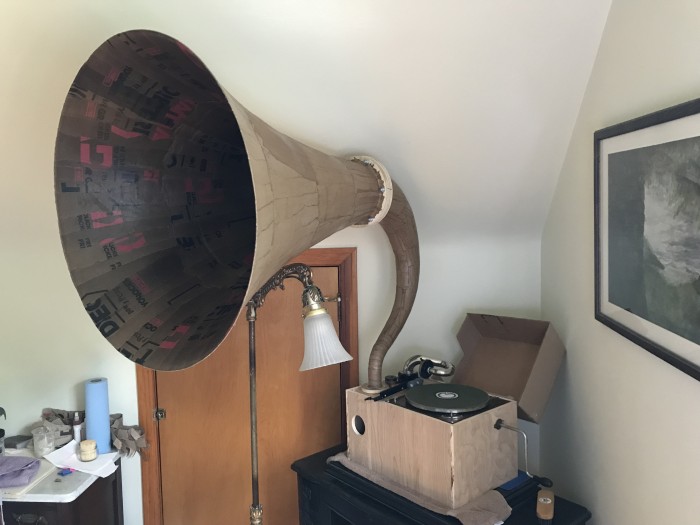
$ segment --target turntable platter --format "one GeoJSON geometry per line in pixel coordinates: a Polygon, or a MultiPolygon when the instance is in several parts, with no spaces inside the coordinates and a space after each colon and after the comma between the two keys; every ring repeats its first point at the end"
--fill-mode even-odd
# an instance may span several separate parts
{"type": "Polygon", "coordinates": [[[433,412],[452,414],[461,414],[480,410],[486,407],[491,397],[483,390],[465,385],[453,384],[424,384],[407,390],[405,396],[407,403],[418,409],[433,412]]]}

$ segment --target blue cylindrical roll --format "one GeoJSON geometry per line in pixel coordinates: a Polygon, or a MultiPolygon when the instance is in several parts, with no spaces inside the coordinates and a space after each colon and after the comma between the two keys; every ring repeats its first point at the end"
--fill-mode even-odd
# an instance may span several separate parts
{"type": "Polygon", "coordinates": [[[97,450],[98,454],[107,453],[111,451],[110,421],[109,412],[108,387],[108,382],[106,378],[96,378],[86,381],[85,386],[85,413],[86,439],[95,440],[97,445],[97,450]]]}

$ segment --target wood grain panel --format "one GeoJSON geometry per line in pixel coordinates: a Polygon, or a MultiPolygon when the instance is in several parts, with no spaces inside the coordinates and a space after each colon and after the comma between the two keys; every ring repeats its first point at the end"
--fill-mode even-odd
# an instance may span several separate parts
{"type": "Polygon", "coordinates": [[[157,406],[157,392],[155,371],[141,366],[136,366],[137,391],[138,391],[137,399],[139,418],[139,425],[144,429],[144,433],[147,438],[149,446],[140,452],[143,508],[143,515],[144,525],[159,525],[163,523],[162,512],[161,472],[160,467],[160,440],[158,424],[154,416],[154,411],[157,406]]]}
{"type": "Polygon", "coordinates": [[[516,424],[516,403],[509,400],[503,405],[453,424],[442,421],[388,402],[365,401],[367,396],[358,388],[347,390],[347,409],[348,455],[349,459],[407,488],[434,500],[437,504],[450,508],[460,507],[489,490],[514,478],[517,474],[517,435],[511,431],[494,429],[494,424],[499,417],[511,426],[516,424]],[[364,423],[364,434],[359,434],[356,416],[361,417],[364,423]]]}

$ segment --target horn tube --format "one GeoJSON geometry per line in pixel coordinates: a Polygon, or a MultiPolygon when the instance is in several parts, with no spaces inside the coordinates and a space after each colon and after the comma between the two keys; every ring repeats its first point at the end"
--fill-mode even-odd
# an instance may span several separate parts
{"type": "Polygon", "coordinates": [[[386,216],[379,224],[384,229],[394,253],[396,270],[396,289],[394,303],[388,319],[383,329],[373,347],[369,357],[368,370],[368,383],[362,387],[367,392],[375,392],[385,388],[382,372],[382,365],[386,354],[406,322],[415,300],[418,285],[420,268],[419,246],[416,226],[412,210],[408,201],[400,188],[394,181],[393,186],[393,199],[391,207],[386,216]]]}
{"type": "Polygon", "coordinates": [[[363,391],[370,394],[377,393],[386,387],[382,374],[382,367],[385,356],[406,322],[414,303],[418,285],[420,269],[419,245],[416,224],[410,204],[401,189],[391,178],[383,165],[371,157],[357,155],[354,159],[373,167],[378,174],[383,184],[384,200],[379,214],[371,219],[372,223],[379,224],[384,230],[390,242],[394,255],[396,271],[396,286],[395,299],[389,316],[369,356],[368,369],[368,382],[362,385],[363,391]]]}
{"type": "MultiPolygon", "coordinates": [[[[241,106],[187,47],[169,36],[152,31],[138,30],[117,34],[100,46],[80,69],[68,93],[60,118],[55,151],[55,191],[60,235],[70,274],[88,315],[101,333],[119,352],[136,363],[159,371],[187,368],[207,357],[222,341],[254,293],[287,261],[338,231],[354,224],[366,224],[383,211],[382,180],[370,164],[324,154],[280,133],[241,106]]],[[[373,349],[369,374],[373,385],[381,375],[381,360],[406,320],[414,298],[418,273],[418,252],[413,217],[405,197],[394,184],[394,202],[382,222],[397,259],[397,297],[389,320],[373,349]]]]}

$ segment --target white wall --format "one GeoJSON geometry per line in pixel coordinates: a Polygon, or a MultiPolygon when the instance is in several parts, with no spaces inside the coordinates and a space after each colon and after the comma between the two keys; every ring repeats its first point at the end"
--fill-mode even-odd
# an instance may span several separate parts
{"type": "MultiPolygon", "coordinates": [[[[487,313],[538,318],[540,313],[540,239],[519,238],[497,239],[470,237],[434,240],[426,231],[423,236],[419,226],[421,265],[420,281],[415,304],[406,325],[391,348],[384,362],[384,374],[396,373],[410,356],[417,354],[440,357],[457,363],[463,354],[455,338],[467,312],[487,313]]],[[[360,378],[366,381],[368,356],[390,312],[395,286],[395,275],[393,255],[386,237],[378,225],[364,228],[347,228],[318,245],[323,247],[340,246],[358,246],[360,378]]]]}
{"type": "MultiPolygon", "coordinates": [[[[42,408],[84,409],[84,381],[93,377],[107,377],[109,381],[110,407],[112,413],[123,412],[125,424],[137,424],[137,416],[134,365],[118,355],[90,325],[71,282],[60,246],[53,195],[53,147],[58,118],[67,89],[85,52],[77,41],[66,44],[65,32],[71,24],[62,25],[65,20],[76,17],[72,30],[90,32],[76,15],[87,16],[86,12],[53,12],[47,2],[45,11],[39,10],[40,4],[4,2],[0,11],[0,45],[2,52],[3,81],[0,85],[0,150],[3,197],[0,209],[0,273],[3,277],[0,304],[0,332],[2,339],[0,366],[0,405],[7,410],[7,421],[0,420],[8,435],[24,432],[40,418],[42,408]]],[[[123,459],[124,497],[132,502],[140,499],[140,466],[137,458],[123,459]]],[[[140,504],[127,503],[127,525],[142,523],[140,504]]]]}
{"type": "Polygon", "coordinates": [[[594,320],[593,223],[593,134],[596,130],[700,96],[699,39],[700,4],[695,0],[613,0],[606,28],[548,218],[542,244],[542,314],[551,320],[565,341],[568,354],[542,427],[542,470],[555,480],[555,490],[581,501],[593,511],[595,525],[697,524],[700,514],[700,416],[700,383],[655,357],[594,320]]]}

